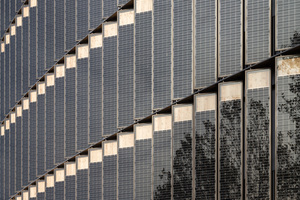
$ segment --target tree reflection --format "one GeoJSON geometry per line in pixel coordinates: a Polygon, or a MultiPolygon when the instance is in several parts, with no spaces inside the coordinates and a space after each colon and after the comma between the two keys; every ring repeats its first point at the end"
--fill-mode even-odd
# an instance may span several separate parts
{"type": "MultiPolygon", "coordinates": [[[[184,133],[184,140],[180,140],[181,146],[175,153],[173,161],[173,167],[174,173],[173,177],[174,183],[174,193],[173,198],[176,199],[189,200],[192,195],[192,184],[188,189],[186,184],[192,182],[192,139],[191,134],[184,133]]],[[[154,193],[154,200],[164,200],[168,197],[170,197],[171,191],[171,172],[164,169],[163,168],[159,176],[164,184],[156,187],[154,193]]]]}
{"type": "Polygon", "coordinates": [[[277,148],[277,159],[278,163],[277,172],[277,180],[278,184],[277,188],[278,190],[277,194],[279,199],[299,199],[300,195],[300,134],[300,76],[290,76],[291,82],[289,85],[289,91],[283,92],[279,101],[284,103],[278,104],[278,116],[286,114],[288,115],[288,120],[289,126],[284,128],[280,127],[279,128],[288,130],[278,131],[277,140],[278,144],[277,148]]]}
{"type": "Polygon", "coordinates": [[[300,44],[300,33],[296,30],[295,30],[292,36],[291,38],[290,36],[290,44],[281,45],[281,47],[282,49],[290,47],[294,47],[300,44]]]}
{"type": "MultiPolygon", "coordinates": [[[[221,135],[222,133],[221,145],[223,148],[221,154],[221,167],[223,170],[223,176],[221,180],[221,190],[222,199],[237,199],[241,197],[241,176],[240,172],[241,160],[241,111],[241,100],[235,100],[231,101],[222,102],[221,109],[221,135]]],[[[215,137],[216,132],[215,127],[215,120],[213,116],[213,119],[206,119],[201,121],[203,129],[203,132],[196,132],[196,144],[195,148],[196,152],[196,194],[197,199],[215,199],[215,174],[216,176],[215,166],[216,162],[215,137]]],[[[182,185],[191,182],[192,178],[191,168],[192,162],[192,138],[191,134],[184,134],[184,138],[181,142],[181,147],[176,152],[173,160],[174,178],[174,199],[191,199],[191,188],[187,190],[186,185],[182,185]]],[[[159,177],[164,184],[160,185],[155,188],[154,195],[154,200],[162,200],[169,196],[171,189],[171,172],[162,169],[159,177]]]]}
{"type": "Polygon", "coordinates": [[[265,102],[265,105],[259,100],[250,99],[248,106],[248,113],[247,117],[248,122],[247,127],[247,191],[247,195],[248,199],[268,199],[269,196],[270,186],[269,178],[270,174],[269,151],[269,113],[269,104],[265,102]]]}
{"type": "Polygon", "coordinates": [[[202,123],[205,131],[203,133],[199,132],[200,133],[196,132],[196,188],[196,195],[197,199],[214,199],[215,193],[215,123],[205,119],[202,123]]]}
{"type": "Polygon", "coordinates": [[[223,101],[220,106],[220,120],[220,181],[220,194],[222,199],[241,199],[241,100],[233,100],[231,101],[223,101]]]}

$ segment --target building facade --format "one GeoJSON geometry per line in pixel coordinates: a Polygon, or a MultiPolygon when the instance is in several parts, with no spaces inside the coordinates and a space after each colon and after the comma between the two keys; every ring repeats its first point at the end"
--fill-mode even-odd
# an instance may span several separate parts
{"type": "Polygon", "coordinates": [[[0,70],[0,199],[57,199],[134,200],[197,199],[274,199],[279,200],[300,198],[300,60],[300,2],[294,0],[102,0],[0,0],[0,33],[1,37],[0,70]]]}

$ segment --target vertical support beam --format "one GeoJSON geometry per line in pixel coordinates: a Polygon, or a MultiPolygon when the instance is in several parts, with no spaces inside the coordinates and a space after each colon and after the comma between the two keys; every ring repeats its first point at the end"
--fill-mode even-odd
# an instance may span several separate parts
{"type": "Polygon", "coordinates": [[[31,90],[29,93],[29,100],[30,104],[29,109],[29,153],[29,180],[30,182],[36,179],[36,175],[37,175],[36,171],[37,163],[37,124],[37,120],[36,116],[37,112],[37,91],[35,90],[31,90]]]}
{"type": "Polygon", "coordinates": [[[298,197],[299,186],[291,183],[295,181],[298,182],[300,178],[299,171],[299,159],[294,155],[299,155],[299,118],[299,82],[300,72],[299,63],[300,59],[299,56],[286,56],[276,58],[276,74],[275,78],[276,88],[275,92],[277,95],[275,101],[275,117],[276,115],[275,124],[275,176],[275,199],[279,199],[288,198],[293,199],[298,197]]]}
{"type": "Polygon", "coordinates": [[[29,33],[29,44],[28,49],[30,57],[29,58],[29,85],[27,86],[31,87],[36,83],[37,73],[36,75],[37,69],[37,37],[38,39],[37,30],[37,21],[38,17],[37,12],[37,0],[30,0],[29,3],[30,10],[29,15],[29,28],[30,26],[29,33]]]}
{"type": "Polygon", "coordinates": [[[102,74],[103,82],[102,88],[103,92],[102,97],[102,106],[103,110],[102,117],[103,120],[102,125],[103,127],[102,136],[106,135],[110,135],[117,131],[117,29],[117,22],[108,22],[103,25],[103,50],[102,54],[103,58],[103,70],[102,74]]]}
{"type": "Polygon", "coordinates": [[[271,117],[271,69],[260,69],[258,70],[250,70],[246,72],[246,82],[245,89],[246,93],[245,112],[245,164],[245,187],[246,199],[265,198],[271,199],[271,179],[272,175],[271,164],[271,125],[270,121],[271,117]]]}
{"type": "Polygon", "coordinates": [[[152,145],[153,159],[152,169],[153,171],[152,176],[153,174],[152,183],[153,181],[152,190],[153,199],[159,198],[157,199],[172,199],[172,181],[170,177],[172,177],[172,119],[172,115],[162,114],[160,115],[156,115],[152,117],[153,125],[153,141],[152,145]],[[163,188],[169,188],[165,191],[163,191],[163,188]]]}
{"type": "Polygon", "coordinates": [[[76,137],[75,133],[76,127],[76,70],[77,64],[76,55],[72,54],[70,54],[65,56],[65,110],[65,158],[70,158],[76,151],[76,137]]]}
{"type": "Polygon", "coordinates": [[[54,106],[55,107],[54,114],[55,114],[54,119],[55,135],[54,139],[55,139],[54,143],[55,145],[54,150],[55,148],[54,163],[56,164],[60,163],[64,161],[65,139],[65,91],[64,87],[65,83],[65,68],[64,64],[59,64],[55,66],[55,83],[54,88],[55,92],[54,97],[55,95],[54,106]]]}
{"type": "Polygon", "coordinates": [[[88,145],[88,136],[89,130],[88,132],[89,126],[88,128],[89,122],[88,123],[89,111],[89,107],[88,103],[89,95],[89,69],[88,71],[89,65],[88,66],[89,56],[89,45],[87,44],[81,44],[83,45],[78,45],[76,48],[77,57],[76,78],[76,134],[76,151],[79,151],[85,149],[88,145]]]}
{"type": "Polygon", "coordinates": [[[16,191],[20,191],[22,188],[22,142],[23,138],[22,129],[22,105],[18,105],[16,108],[16,164],[16,191]]]}
{"type": "Polygon", "coordinates": [[[123,132],[125,133],[119,133],[118,136],[118,199],[121,200],[133,199],[134,197],[134,165],[134,135],[133,133],[129,133],[123,132]]]}
{"type": "Polygon", "coordinates": [[[46,75],[46,82],[45,103],[45,122],[46,124],[45,129],[46,127],[45,134],[45,144],[46,156],[45,171],[52,169],[54,165],[54,114],[54,108],[55,110],[54,103],[54,92],[55,76],[53,73],[49,73],[47,74],[46,75]]]}
{"type": "Polygon", "coordinates": [[[15,112],[11,112],[10,115],[10,166],[9,164],[10,172],[10,195],[11,195],[15,194],[16,190],[16,114],[15,112]]]}
{"type": "Polygon", "coordinates": [[[88,173],[89,161],[88,155],[81,155],[76,157],[77,172],[76,177],[76,199],[88,199],[89,191],[88,173]]]}
{"type": "Polygon", "coordinates": [[[45,140],[45,109],[45,99],[46,83],[42,81],[37,83],[37,89],[37,137],[37,175],[38,177],[45,173],[45,158],[46,157],[45,150],[45,145],[46,147],[45,140]]]}
{"type": "Polygon", "coordinates": [[[92,200],[102,199],[102,173],[103,157],[103,153],[101,148],[91,148],[93,149],[89,149],[89,199],[92,200]]]}
{"type": "Polygon", "coordinates": [[[16,18],[16,59],[16,98],[17,100],[21,99],[22,95],[23,95],[22,92],[22,41],[23,43],[22,36],[22,25],[23,20],[22,15],[17,15],[16,18]]]}
{"type": "Polygon", "coordinates": [[[219,186],[218,190],[220,199],[238,199],[243,198],[243,153],[243,86],[242,82],[226,82],[219,85],[219,122],[218,126],[219,132],[219,147],[218,151],[219,174],[218,179],[219,186]]]}
{"type": "Polygon", "coordinates": [[[193,187],[192,188],[193,182],[193,128],[193,105],[189,104],[179,104],[172,107],[173,118],[172,131],[173,134],[172,139],[172,184],[173,188],[172,190],[173,194],[173,198],[178,199],[183,199],[185,198],[192,199],[193,187]],[[186,193],[182,193],[183,190],[186,193]]]}
{"type": "Polygon", "coordinates": [[[22,43],[22,53],[21,51],[22,57],[22,62],[21,60],[22,66],[22,81],[23,79],[22,88],[22,94],[23,96],[26,92],[27,94],[29,83],[29,59],[30,55],[29,46],[30,42],[29,44],[30,37],[29,39],[29,6],[27,5],[22,8],[22,32],[22,39],[21,37],[22,43]]]}
{"type": "Polygon", "coordinates": [[[134,47],[134,10],[124,10],[118,12],[118,56],[117,54],[118,60],[118,78],[117,76],[118,82],[118,128],[125,127],[133,123],[134,115],[133,117],[134,107],[134,47]]]}
{"type": "Polygon", "coordinates": [[[16,103],[17,99],[16,98],[16,27],[15,23],[10,26],[10,74],[9,72],[10,78],[10,108],[14,107],[16,103]]]}
{"type": "Polygon", "coordinates": [[[117,172],[118,174],[117,167],[117,152],[118,154],[117,145],[117,141],[105,141],[101,144],[103,144],[103,164],[102,168],[103,186],[102,199],[117,199],[117,190],[118,192],[117,186],[118,182],[117,181],[117,172]]]}
{"type": "Polygon", "coordinates": [[[152,160],[153,160],[152,156],[153,146],[152,148],[153,132],[153,128],[152,124],[136,124],[134,126],[135,138],[135,142],[134,146],[135,150],[134,161],[134,173],[135,171],[134,178],[134,199],[151,199],[152,195],[152,160]]]}
{"type": "Polygon", "coordinates": [[[28,97],[26,97],[22,99],[22,109],[23,107],[22,116],[22,132],[21,130],[22,136],[22,186],[21,184],[22,187],[27,185],[29,181],[29,101],[28,97]]]}
{"type": "Polygon", "coordinates": [[[37,199],[45,199],[46,184],[45,180],[38,180],[37,183],[37,199]]]}
{"type": "Polygon", "coordinates": [[[37,186],[35,185],[33,185],[29,187],[29,195],[30,199],[33,199],[31,200],[36,199],[37,195],[37,186]]]}
{"type": "Polygon", "coordinates": [[[66,163],[65,164],[65,199],[75,200],[76,198],[76,163],[74,162],[68,162],[66,163]]]}
{"type": "Polygon", "coordinates": [[[102,137],[102,98],[103,100],[102,93],[103,78],[102,75],[102,57],[103,35],[98,33],[96,34],[90,34],[89,37],[89,94],[89,102],[88,100],[89,108],[89,144],[97,143],[102,137]]]}
{"type": "Polygon", "coordinates": [[[218,145],[217,144],[217,95],[213,93],[202,94],[195,95],[194,99],[195,107],[195,120],[194,124],[195,136],[195,171],[196,181],[195,185],[196,193],[196,199],[200,199],[204,198],[215,199],[217,198],[218,173],[217,168],[218,163],[217,160],[218,145]]]}
{"type": "Polygon", "coordinates": [[[46,188],[45,199],[54,199],[54,190],[55,182],[54,175],[52,174],[48,174],[48,176],[47,174],[45,178],[46,182],[46,188]]]}
{"type": "Polygon", "coordinates": [[[152,37],[153,33],[152,29],[153,11],[153,0],[135,0],[135,20],[134,27],[135,25],[134,35],[135,46],[134,53],[135,51],[134,58],[135,58],[134,63],[134,92],[135,90],[134,99],[135,99],[134,106],[134,119],[140,119],[146,117],[152,113],[152,77],[153,70],[152,63],[152,47],[153,41],[152,37]]]}
{"type": "Polygon", "coordinates": [[[5,195],[5,199],[9,199],[10,193],[10,158],[10,120],[11,119],[7,118],[5,120],[5,136],[4,134],[5,139],[4,143],[5,149],[5,167],[4,165],[5,173],[4,177],[5,179],[5,183],[4,187],[5,189],[4,193],[5,195]]]}
{"type": "Polygon", "coordinates": [[[62,168],[58,168],[54,170],[55,180],[54,192],[55,194],[55,199],[64,199],[65,195],[64,192],[65,194],[65,187],[64,189],[65,182],[64,184],[65,180],[65,170],[62,168]]]}

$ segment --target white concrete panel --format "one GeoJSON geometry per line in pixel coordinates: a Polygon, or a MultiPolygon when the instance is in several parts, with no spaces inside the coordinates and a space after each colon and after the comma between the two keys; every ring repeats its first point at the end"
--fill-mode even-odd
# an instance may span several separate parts
{"type": "Polygon", "coordinates": [[[196,98],[196,112],[208,111],[212,110],[216,110],[217,100],[217,95],[213,93],[211,94],[200,94],[195,96],[196,98]]]}
{"type": "Polygon", "coordinates": [[[17,116],[18,117],[22,117],[22,105],[18,105],[16,109],[17,111],[16,110],[17,116]]]}
{"type": "Polygon", "coordinates": [[[78,45],[77,48],[77,59],[81,59],[88,58],[89,54],[89,48],[88,44],[83,44],[85,45],[78,45]]]}
{"type": "Polygon", "coordinates": [[[56,169],[55,172],[55,182],[63,182],[65,177],[64,174],[64,169],[56,169]]]}
{"type": "Polygon", "coordinates": [[[36,7],[37,5],[37,0],[30,0],[30,7],[36,7]]]}
{"type": "Polygon", "coordinates": [[[22,10],[23,19],[24,18],[25,18],[29,16],[29,6],[24,6],[22,10]]]}
{"type": "Polygon", "coordinates": [[[220,91],[222,91],[218,94],[220,94],[221,101],[227,101],[241,99],[242,97],[242,83],[240,82],[228,82],[226,83],[222,83],[220,86],[220,91]]]}
{"type": "Polygon", "coordinates": [[[134,11],[132,10],[128,11],[119,11],[119,16],[118,21],[119,19],[119,26],[122,26],[132,24],[134,23],[134,11]]]}
{"type": "Polygon", "coordinates": [[[29,200],[29,192],[27,191],[23,191],[22,194],[22,199],[25,200],[29,200]]]}
{"type": "Polygon", "coordinates": [[[65,69],[63,64],[59,64],[61,65],[56,65],[55,70],[55,72],[56,78],[60,78],[65,76],[65,69]]]}
{"type": "Polygon", "coordinates": [[[23,110],[28,110],[29,108],[29,99],[27,98],[25,98],[22,100],[23,110]]]}
{"type": "Polygon", "coordinates": [[[50,74],[46,76],[46,85],[47,87],[52,86],[54,86],[54,74],[50,74]]]}
{"type": "Polygon", "coordinates": [[[10,31],[11,36],[15,36],[16,32],[16,26],[14,25],[12,25],[10,31]]]}
{"type": "Polygon", "coordinates": [[[13,124],[16,122],[16,116],[15,112],[12,112],[10,115],[10,123],[13,124]]]}
{"type": "Polygon", "coordinates": [[[104,26],[104,38],[109,37],[117,36],[117,22],[108,22],[110,23],[105,23],[104,26]]]}
{"type": "Polygon", "coordinates": [[[136,13],[139,13],[151,11],[153,10],[153,0],[136,0],[136,5],[135,3],[136,9],[136,13]]]}
{"type": "Polygon", "coordinates": [[[46,178],[46,186],[47,188],[54,187],[54,175],[47,175],[46,178]]]}
{"type": "Polygon", "coordinates": [[[154,118],[154,131],[158,131],[171,130],[172,126],[172,115],[156,115],[152,118],[154,118]]]}
{"type": "Polygon", "coordinates": [[[267,70],[251,70],[246,72],[247,82],[247,89],[257,89],[259,88],[270,87],[270,84],[271,72],[268,68],[267,70]]]}
{"type": "Polygon", "coordinates": [[[66,61],[66,67],[67,69],[71,68],[75,68],[76,66],[76,55],[67,55],[66,57],[65,55],[66,61]]]}
{"type": "Polygon", "coordinates": [[[5,51],[5,43],[3,42],[1,42],[1,53],[4,53],[5,51]]]}
{"type": "Polygon", "coordinates": [[[39,182],[38,180],[38,193],[44,193],[45,191],[45,181],[44,180],[40,180],[39,182]]]}
{"type": "Polygon", "coordinates": [[[120,148],[127,148],[134,147],[134,133],[119,133],[118,137],[119,147],[120,148]]]}
{"type": "Polygon", "coordinates": [[[66,176],[75,176],[76,174],[76,163],[74,162],[70,163],[67,163],[65,164],[66,168],[66,176]]]}
{"type": "Polygon", "coordinates": [[[152,138],[153,127],[152,124],[138,124],[134,126],[135,129],[136,139],[137,140],[153,139],[152,138]]]}
{"type": "Polygon", "coordinates": [[[114,142],[109,141],[111,142],[106,142],[102,143],[104,144],[104,156],[108,156],[117,155],[117,141],[112,141],[114,142]]]}
{"type": "Polygon", "coordinates": [[[102,149],[98,149],[94,148],[96,149],[90,149],[89,152],[90,159],[90,163],[95,163],[102,162],[103,158],[102,159],[103,154],[102,153],[102,149]]]}
{"type": "Polygon", "coordinates": [[[16,21],[17,27],[21,27],[22,25],[22,15],[18,15],[16,19],[16,21]]]}
{"type": "Polygon", "coordinates": [[[5,35],[5,44],[10,44],[10,34],[9,33],[5,35]]]}
{"type": "Polygon", "coordinates": [[[173,106],[174,116],[174,122],[189,121],[193,119],[193,105],[183,104],[181,105],[177,105],[173,106]]]}
{"type": "Polygon", "coordinates": [[[10,128],[10,120],[8,119],[6,119],[5,124],[5,130],[9,130],[10,128]]]}
{"type": "Polygon", "coordinates": [[[89,160],[88,162],[88,156],[78,156],[77,158],[76,156],[77,164],[77,170],[81,170],[88,169],[89,163],[88,164],[89,160]]]}
{"type": "Polygon", "coordinates": [[[33,103],[37,101],[37,94],[36,90],[31,90],[30,93],[30,103],[33,103]]]}
{"type": "Polygon", "coordinates": [[[40,82],[38,85],[38,95],[42,95],[45,94],[45,83],[44,82],[40,82]]]}
{"type": "Polygon", "coordinates": [[[288,57],[278,57],[276,60],[278,76],[286,76],[300,74],[300,57],[295,57],[291,56],[290,58],[288,57]]]}
{"type": "Polygon", "coordinates": [[[89,35],[89,39],[90,47],[91,49],[98,48],[102,47],[103,44],[102,43],[103,37],[102,39],[102,34],[91,34],[89,35]]]}
{"type": "Polygon", "coordinates": [[[30,190],[29,188],[30,194],[30,198],[36,198],[37,191],[36,186],[30,186],[30,190]]]}

